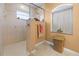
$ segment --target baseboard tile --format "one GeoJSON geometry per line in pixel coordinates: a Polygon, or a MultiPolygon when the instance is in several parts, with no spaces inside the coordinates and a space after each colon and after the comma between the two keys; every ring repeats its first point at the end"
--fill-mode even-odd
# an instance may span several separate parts
{"type": "Polygon", "coordinates": [[[32,52],[27,52],[27,56],[31,56],[30,55],[36,52],[35,48],[34,50],[30,51],[32,52]]]}
{"type": "Polygon", "coordinates": [[[36,44],[35,46],[38,46],[44,43],[45,41],[46,40],[42,41],[36,44]]]}
{"type": "Polygon", "coordinates": [[[63,49],[66,50],[79,55],[79,53],[70,49],[66,48],[63,49]]]}
{"type": "Polygon", "coordinates": [[[31,51],[31,53],[35,53],[37,51],[35,49],[31,51]]]}
{"type": "Polygon", "coordinates": [[[47,43],[53,46],[54,45],[53,42],[47,41],[46,39],[46,43],[47,43]]]}

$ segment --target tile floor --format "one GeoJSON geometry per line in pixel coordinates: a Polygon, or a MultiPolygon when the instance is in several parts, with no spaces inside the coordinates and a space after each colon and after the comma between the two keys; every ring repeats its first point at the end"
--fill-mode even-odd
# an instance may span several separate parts
{"type": "MultiPolygon", "coordinates": [[[[40,45],[35,48],[35,52],[29,55],[32,56],[79,56],[79,53],[74,52],[70,50],[66,49],[64,51],[62,54],[59,53],[54,50],[53,49],[50,45],[45,42],[44,43],[40,45]]],[[[4,54],[6,56],[27,56],[28,54],[26,48],[26,42],[24,41],[22,41],[20,42],[6,46],[5,45],[4,54]]]]}
{"type": "Polygon", "coordinates": [[[53,47],[47,43],[45,43],[41,44],[41,45],[36,47],[36,52],[30,55],[37,56],[79,56],[79,53],[75,52],[65,48],[63,53],[62,54],[57,52],[54,50],[53,51],[53,47]]]}
{"type": "Polygon", "coordinates": [[[22,41],[15,43],[4,47],[4,56],[26,56],[27,55],[26,46],[26,41],[22,41]]]}

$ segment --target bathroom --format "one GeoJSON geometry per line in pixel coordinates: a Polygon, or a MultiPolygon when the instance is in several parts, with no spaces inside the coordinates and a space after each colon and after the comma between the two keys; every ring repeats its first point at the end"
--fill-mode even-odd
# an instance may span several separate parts
{"type": "MultiPolygon", "coordinates": [[[[79,30],[79,23],[77,22],[79,22],[78,18],[79,20],[78,14],[79,16],[79,6],[76,2],[76,4],[72,3],[73,4],[60,3],[3,3],[1,4],[0,2],[0,29],[1,27],[0,32],[0,55],[3,56],[57,56],[61,55],[61,56],[65,55],[67,56],[71,55],[69,56],[79,55],[79,32],[78,34],[79,30]],[[61,46],[61,43],[64,44],[60,49],[60,46],[56,48],[62,50],[62,53],[57,51],[53,49],[53,44],[54,46],[55,42],[58,44],[58,42],[61,46]],[[57,38],[59,38],[61,39],[59,40],[58,41],[56,40],[52,40],[57,38]],[[62,38],[63,36],[65,40],[62,40],[61,37],[62,38]],[[29,53],[28,51],[29,49],[29,53]]],[[[55,45],[57,46],[59,45],[57,45],[55,45]]]]}

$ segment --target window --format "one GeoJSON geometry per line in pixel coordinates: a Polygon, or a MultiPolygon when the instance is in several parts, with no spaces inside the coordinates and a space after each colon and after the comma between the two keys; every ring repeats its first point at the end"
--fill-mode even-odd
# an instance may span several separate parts
{"type": "Polygon", "coordinates": [[[26,4],[17,4],[17,6],[16,17],[21,20],[28,20],[29,18],[29,6],[26,4]]]}
{"type": "Polygon", "coordinates": [[[53,19],[52,24],[52,31],[55,32],[60,32],[68,34],[72,34],[72,16],[73,18],[72,14],[73,16],[72,11],[72,7],[69,7],[65,9],[61,8],[63,9],[56,11],[52,13],[52,21],[53,19]]]}
{"type": "Polygon", "coordinates": [[[18,19],[27,20],[29,19],[29,13],[24,12],[20,11],[17,11],[17,17],[18,19]]]}

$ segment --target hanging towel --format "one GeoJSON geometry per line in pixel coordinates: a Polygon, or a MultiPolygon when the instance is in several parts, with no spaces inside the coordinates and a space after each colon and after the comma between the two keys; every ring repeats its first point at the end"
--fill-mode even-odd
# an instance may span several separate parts
{"type": "Polygon", "coordinates": [[[40,33],[43,33],[44,32],[44,28],[43,24],[39,24],[40,28],[40,33]]]}

